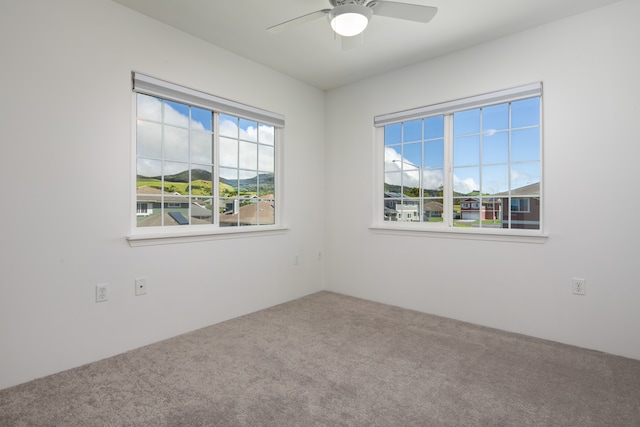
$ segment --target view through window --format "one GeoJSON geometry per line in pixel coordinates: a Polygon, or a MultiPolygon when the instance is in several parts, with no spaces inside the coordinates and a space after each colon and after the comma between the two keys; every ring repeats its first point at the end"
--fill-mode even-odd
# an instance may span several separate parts
{"type": "MultiPolygon", "coordinates": [[[[489,95],[475,102],[474,108],[457,109],[449,105],[425,109],[440,113],[401,121],[391,119],[384,127],[384,222],[430,223],[459,228],[496,229],[541,229],[541,95],[525,96],[516,92],[513,101],[494,103],[489,95]]],[[[416,116],[414,111],[402,113],[398,116],[416,116]]],[[[505,98],[500,92],[494,98],[505,98]]],[[[470,104],[464,100],[461,105],[470,104]]]]}

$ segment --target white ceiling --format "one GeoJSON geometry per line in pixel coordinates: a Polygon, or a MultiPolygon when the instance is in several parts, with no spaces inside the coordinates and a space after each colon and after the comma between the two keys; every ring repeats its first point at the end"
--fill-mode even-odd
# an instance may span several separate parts
{"type": "Polygon", "coordinates": [[[321,18],[276,35],[265,30],[269,27],[304,14],[331,7],[328,0],[112,0],[218,46],[324,90],[335,88],[355,81],[519,31],[612,3],[619,0],[401,0],[404,2],[438,7],[438,12],[430,23],[425,24],[374,15],[364,34],[364,43],[352,49],[343,51],[339,37],[335,37],[326,19],[321,18]]]}

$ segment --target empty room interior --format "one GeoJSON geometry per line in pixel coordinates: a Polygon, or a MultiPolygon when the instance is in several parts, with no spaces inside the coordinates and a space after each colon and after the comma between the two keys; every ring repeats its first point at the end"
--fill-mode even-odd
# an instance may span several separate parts
{"type": "Polygon", "coordinates": [[[3,189],[0,304],[0,425],[640,425],[640,282],[636,271],[640,199],[634,193],[640,148],[640,25],[640,0],[505,1],[403,0],[416,9],[382,1],[25,0],[0,3],[1,58],[0,173],[3,189]],[[365,19],[366,29],[355,36],[341,36],[336,23],[343,9],[365,19]],[[168,387],[162,397],[153,397],[150,375],[168,387]],[[516,353],[532,359],[516,369],[516,353]],[[76,377],[85,389],[64,386],[76,377]],[[527,380],[544,374],[543,385],[527,380]]]}

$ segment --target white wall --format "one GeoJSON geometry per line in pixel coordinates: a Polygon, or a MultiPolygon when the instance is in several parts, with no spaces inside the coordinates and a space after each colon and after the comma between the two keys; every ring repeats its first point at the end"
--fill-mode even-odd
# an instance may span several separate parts
{"type": "Polygon", "coordinates": [[[328,236],[325,275],[329,290],[480,324],[640,359],[640,284],[637,271],[637,243],[640,236],[638,220],[637,174],[640,149],[640,60],[638,54],[640,1],[628,0],[613,5],[331,91],[326,97],[327,195],[340,195],[340,201],[327,197],[328,236]],[[372,116],[536,82],[544,82],[544,160],[547,242],[543,244],[492,242],[373,234],[368,228],[373,204],[372,116]],[[570,278],[586,278],[587,296],[571,295],[570,278]],[[349,205],[350,216],[333,207],[349,205]]]}
{"type": "Polygon", "coordinates": [[[30,0],[0,3],[0,179],[3,203],[0,212],[0,389],[95,360],[308,294],[322,289],[322,262],[317,261],[317,251],[324,248],[324,222],[321,210],[323,190],[324,93],[320,91],[186,35],[107,0],[30,0]],[[130,231],[131,193],[131,74],[133,70],[286,115],[285,166],[286,220],[291,230],[281,235],[133,248],[124,239],[130,231]],[[94,303],[95,284],[110,283],[110,301],[94,303]],[[134,297],[134,277],[148,276],[148,295],[134,297]],[[301,254],[302,265],[293,266],[294,253],[301,254]]]}

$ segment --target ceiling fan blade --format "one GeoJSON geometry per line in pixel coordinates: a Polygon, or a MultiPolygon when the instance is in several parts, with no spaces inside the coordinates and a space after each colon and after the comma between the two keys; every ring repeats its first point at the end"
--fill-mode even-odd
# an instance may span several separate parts
{"type": "Polygon", "coordinates": [[[396,2],[386,1],[377,1],[373,0],[371,5],[374,15],[379,15],[424,23],[428,23],[435,15],[437,11],[436,7],[427,6],[396,2]]]}
{"type": "Polygon", "coordinates": [[[304,15],[267,28],[267,31],[274,33],[279,33],[288,30],[297,26],[314,20],[321,17],[325,16],[331,9],[324,9],[304,15]]]}

